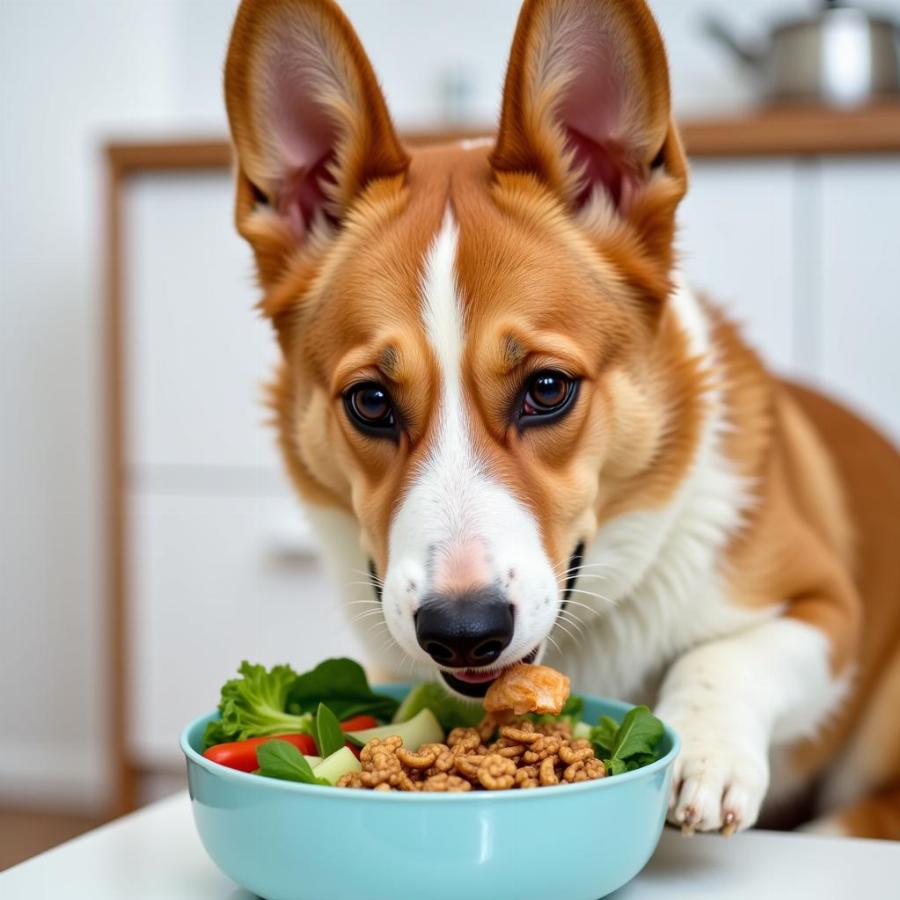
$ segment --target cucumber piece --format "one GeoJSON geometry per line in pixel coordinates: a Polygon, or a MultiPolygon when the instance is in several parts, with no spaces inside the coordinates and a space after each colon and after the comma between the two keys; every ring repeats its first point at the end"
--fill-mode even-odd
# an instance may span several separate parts
{"type": "Polygon", "coordinates": [[[422,744],[442,742],[444,738],[444,733],[439,722],[431,711],[426,708],[419,712],[407,722],[386,725],[360,731],[346,733],[346,737],[361,746],[373,738],[385,738],[399,734],[403,739],[403,745],[412,750],[417,750],[422,744]]]}
{"type": "Polygon", "coordinates": [[[430,709],[444,730],[448,731],[455,727],[476,727],[486,715],[481,704],[475,700],[465,700],[458,698],[437,682],[425,682],[414,687],[399,706],[392,722],[401,723],[410,720],[423,709],[430,709]]]}
{"type": "MultiPolygon", "coordinates": [[[[349,748],[344,746],[313,766],[313,774],[318,778],[323,778],[333,785],[346,773],[361,770],[360,762],[349,748]]],[[[312,763],[312,757],[307,757],[308,762],[312,763]]]]}
{"type": "Polygon", "coordinates": [[[323,761],[323,757],[314,755],[305,755],[306,760],[312,768],[314,768],[323,761]]]}
{"type": "Polygon", "coordinates": [[[591,734],[592,729],[590,725],[584,721],[580,721],[575,723],[572,729],[572,734],[575,739],[589,739],[591,734]]]}

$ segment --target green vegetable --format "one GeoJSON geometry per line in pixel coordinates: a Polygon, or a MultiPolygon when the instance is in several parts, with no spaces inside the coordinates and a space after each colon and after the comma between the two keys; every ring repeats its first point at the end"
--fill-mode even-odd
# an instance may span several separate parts
{"type": "Polygon", "coordinates": [[[344,747],[346,739],[336,715],[323,703],[319,703],[313,729],[313,734],[320,756],[327,757],[344,747]]]}
{"type": "Polygon", "coordinates": [[[591,733],[591,740],[611,776],[646,766],[660,758],[658,747],[663,735],[664,729],[661,721],[654,716],[646,706],[637,706],[627,712],[619,725],[609,716],[602,717],[591,733]]]}
{"type": "Polygon", "coordinates": [[[298,749],[291,744],[283,741],[270,741],[260,745],[257,749],[257,759],[259,767],[257,774],[267,777],[310,784],[331,785],[331,781],[324,777],[320,777],[315,774],[309,762],[298,749]]]}
{"type": "Polygon", "coordinates": [[[318,779],[323,779],[333,786],[347,772],[361,771],[361,764],[352,751],[343,745],[340,749],[330,755],[313,768],[313,773],[318,779]]]}
{"type": "Polygon", "coordinates": [[[611,756],[615,746],[619,725],[616,721],[609,716],[602,716],[599,721],[597,726],[591,732],[590,739],[601,752],[603,756],[611,756]]]}
{"type": "Polygon", "coordinates": [[[310,713],[318,708],[319,703],[325,703],[340,721],[361,714],[368,714],[382,720],[390,720],[399,704],[391,697],[374,693],[370,687],[363,669],[357,662],[346,658],[337,658],[324,661],[308,672],[296,677],[288,692],[286,709],[291,713],[298,714],[310,713]]]}
{"type": "Polygon", "coordinates": [[[403,745],[412,750],[417,750],[422,744],[442,742],[444,738],[444,733],[440,724],[431,710],[426,708],[422,710],[407,722],[396,724],[390,724],[369,729],[347,733],[346,737],[360,746],[374,738],[384,738],[397,735],[403,738],[403,745]]]}
{"type": "Polygon", "coordinates": [[[204,736],[204,750],[216,744],[275,734],[309,732],[312,721],[312,715],[294,715],[286,712],[288,694],[298,679],[296,672],[288,665],[278,665],[267,671],[264,666],[251,664],[245,659],[239,669],[240,678],[230,680],[223,686],[219,705],[220,719],[208,724],[204,736]]]}
{"type": "Polygon", "coordinates": [[[444,730],[448,732],[456,727],[475,727],[484,717],[484,709],[478,701],[469,701],[458,698],[437,682],[426,682],[412,688],[392,718],[395,723],[402,723],[410,720],[423,709],[430,709],[444,730]]]}
{"type": "Polygon", "coordinates": [[[580,722],[584,707],[584,701],[582,697],[575,695],[571,695],[567,700],[562,709],[559,715],[541,714],[530,714],[529,716],[535,724],[544,724],[562,721],[568,722],[573,729],[580,722]]]}

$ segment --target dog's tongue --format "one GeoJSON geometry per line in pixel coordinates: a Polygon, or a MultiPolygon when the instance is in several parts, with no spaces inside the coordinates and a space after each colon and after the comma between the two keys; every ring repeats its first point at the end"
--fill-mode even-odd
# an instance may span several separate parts
{"type": "Polygon", "coordinates": [[[454,670],[453,675],[457,680],[472,684],[480,684],[493,681],[499,676],[500,672],[496,671],[492,672],[487,672],[476,670],[468,669],[466,670],[454,670]]]}

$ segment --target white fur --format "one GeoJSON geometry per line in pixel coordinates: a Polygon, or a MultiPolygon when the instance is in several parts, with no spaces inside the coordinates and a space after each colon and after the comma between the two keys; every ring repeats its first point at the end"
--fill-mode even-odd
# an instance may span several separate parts
{"type": "Polygon", "coordinates": [[[500,666],[520,659],[545,637],[555,619],[557,591],[553,571],[543,551],[537,521],[506,487],[495,480],[474,451],[462,388],[461,360],[464,344],[462,309],[454,272],[457,238],[457,227],[449,210],[426,261],[423,289],[423,322],[426,334],[438,360],[441,390],[436,434],[430,437],[430,453],[420,466],[391,524],[389,547],[389,565],[384,588],[384,612],[390,631],[407,654],[420,661],[429,659],[416,643],[413,616],[423,598],[435,589],[434,574],[441,554],[450,554],[460,545],[481,547],[489,569],[486,582],[500,585],[515,608],[516,630],[512,641],[495,665],[500,666]]]}
{"type": "Polygon", "coordinates": [[[484,147],[491,146],[495,143],[495,138],[492,136],[482,136],[475,138],[463,139],[459,141],[459,145],[465,152],[484,147]]]}
{"type": "Polygon", "coordinates": [[[843,697],[846,682],[833,679],[829,666],[829,645],[824,633],[807,624],[791,618],[780,617],[731,636],[705,643],[681,656],[671,667],[662,686],[658,713],[679,732],[684,746],[675,767],[671,820],[709,831],[730,822],[739,829],[755,822],[769,783],[769,748],[814,735],[817,727],[843,697]]]}

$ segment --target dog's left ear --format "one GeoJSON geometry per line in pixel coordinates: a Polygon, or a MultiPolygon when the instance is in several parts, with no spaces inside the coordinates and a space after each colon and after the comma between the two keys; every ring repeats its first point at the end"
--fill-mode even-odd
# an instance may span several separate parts
{"type": "Polygon", "coordinates": [[[648,248],[670,263],[675,210],[686,189],[686,165],[678,133],[671,119],[668,67],[661,35],[644,0],[525,0],[518,22],[506,77],[498,138],[491,160],[496,172],[529,172],[539,177],[575,212],[590,202],[601,203],[607,212],[632,221],[648,248]]]}
{"type": "Polygon", "coordinates": [[[233,29],[225,69],[225,91],[228,116],[237,157],[236,223],[240,233],[253,245],[262,284],[273,284],[294,252],[314,237],[317,226],[340,223],[364,188],[375,179],[403,175],[410,161],[399,142],[370,62],[350,23],[333,0],[242,0],[233,29]]]}

